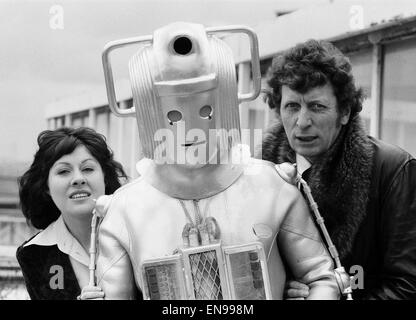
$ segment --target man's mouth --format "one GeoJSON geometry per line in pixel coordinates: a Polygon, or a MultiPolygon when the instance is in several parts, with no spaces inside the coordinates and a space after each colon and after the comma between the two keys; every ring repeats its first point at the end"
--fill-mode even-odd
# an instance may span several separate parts
{"type": "Polygon", "coordinates": [[[305,143],[314,141],[317,137],[315,136],[296,136],[296,139],[302,142],[306,142],[305,143]]]}
{"type": "Polygon", "coordinates": [[[88,198],[91,194],[88,192],[83,191],[81,192],[75,192],[70,195],[70,199],[81,199],[88,198]]]}

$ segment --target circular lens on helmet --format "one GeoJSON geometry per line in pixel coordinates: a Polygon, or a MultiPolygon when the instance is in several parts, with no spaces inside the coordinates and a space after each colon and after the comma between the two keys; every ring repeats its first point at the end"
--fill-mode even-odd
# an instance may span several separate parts
{"type": "Polygon", "coordinates": [[[205,119],[207,118],[211,118],[212,116],[212,111],[213,111],[211,106],[209,105],[205,105],[200,109],[199,113],[200,117],[205,119]]]}
{"type": "Polygon", "coordinates": [[[169,111],[167,114],[167,116],[171,124],[172,124],[181,120],[182,118],[182,113],[176,110],[172,110],[174,111],[169,111]]]}
{"type": "Polygon", "coordinates": [[[192,49],[192,42],[188,37],[182,36],[174,40],[173,45],[174,52],[180,55],[186,55],[190,53],[192,49]]]}

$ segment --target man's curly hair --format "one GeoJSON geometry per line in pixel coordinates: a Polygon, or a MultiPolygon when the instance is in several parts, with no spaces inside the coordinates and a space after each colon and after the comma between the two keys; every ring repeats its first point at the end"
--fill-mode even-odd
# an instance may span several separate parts
{"type": "Polygon", "coordinates": [[[297,45],[274,58],[271,66],[268,72],[268,79],[267,83],[270,89],[265,90],[265,100],[271,109],[275,109],[277,115],[280,115],[281,91],[283,85],[287,86],[291,89],[303,94],[313,88],[322,86],[329,82],[332,86],[338,103],[338,111],[342,113],[346,112],[350,108],[351,110],[350,119],[353,119],[362,109],[363,93],[361,88],[356,88],[350,61],[342,52],[329,42],[323,41],[318,41],[313,39],[297,45]]]}

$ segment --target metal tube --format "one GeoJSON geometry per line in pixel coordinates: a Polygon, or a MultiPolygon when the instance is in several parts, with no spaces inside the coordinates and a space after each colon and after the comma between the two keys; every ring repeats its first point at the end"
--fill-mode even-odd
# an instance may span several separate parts
{"type": "Polygon", "coordinates": [[[350,276],[345,270],[341,263],[337,249],[333,243],[325,225],[324,220],[319,211],[317,203],[315,202],[310,188],[305,180],[301,176],[298,172],[297,175],[297,181],[302,185],[309,202],[311,208],[315,216],[317,222],[321,230],[326,242],[331,256],[335,260],[336,269],[334,270],[336,279],[341,291],[343,295],[345,295],[347,300],[352,300],[352,291],[350,281],[350,276]]]}
{"type": "Polygon", "coordinates": [[[93,216],[91,222],[90,248],[89,251],[90,255],[89,274],[89,286],[95,286],[95,274],[96,264],[95,266],[96,254],[97,250],[96,245],[97,234],[96,230],[97,222],[98,218],[96,214],[96,210],[94,208],[93,212],[93,216]]]}

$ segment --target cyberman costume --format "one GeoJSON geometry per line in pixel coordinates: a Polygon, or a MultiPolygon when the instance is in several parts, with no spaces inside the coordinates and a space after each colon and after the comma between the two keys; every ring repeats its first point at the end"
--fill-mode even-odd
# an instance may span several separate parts
{"type": "Polygon", "coordinates": [[[155,31],[154,35],[110,43],[104,52],[103,58],[110,108],[121,117],[136,114],[140,137],[145,158],[138,163],[139,178],[116,191],[109,201],[105,216],[100,224],[98,237],[97,284],[104,290],[106,299],[134,299],[135,286],[139,287],[145,299],[282,299],[286,275],[285,264],[296,279],[310,285],[309,299],[339,299],[339,291],[333,271],[333,262],[320,236],[301,194],[296,187],[281,178],[271,163],[241,156],[238,103],[242,101],[257,98],[260,78],[256,36],[251,30],[243,27],[215,29],[205,29],[199,24],[175,23],[155,31]],[[134,43],[141,43],[145,46],[131,58],[129,65],[134,105],[132,109],[119,109],[116,101],[109,57],[110,50],[134,43]],[[225,32],[242,32],[249,36],[251,43],[254,89],[251,94],[239,94],[236,85],[235,66],[230,48],[217,36],[225,32]]]}

